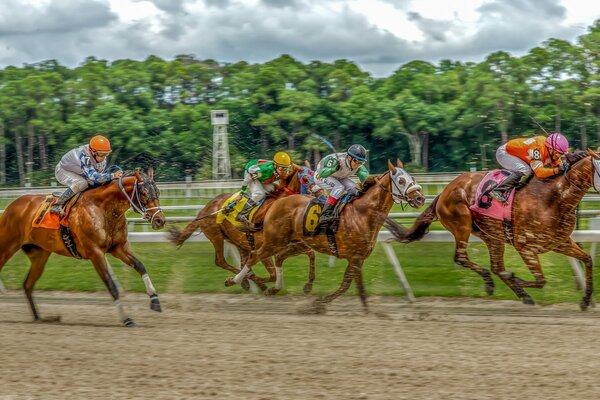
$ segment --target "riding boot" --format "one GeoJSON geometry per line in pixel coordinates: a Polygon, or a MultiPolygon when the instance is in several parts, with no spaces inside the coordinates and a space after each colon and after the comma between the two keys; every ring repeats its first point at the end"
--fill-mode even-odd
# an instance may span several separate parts
{"type": "Polygon", "coordinates": [[[504,192],[512,188],[514,184],[521,181],[523,174],[519,172],[511,171],[509,175],[497,186],[491,190],[488,194],[495,199],[504,203],[509,199],[505,196],[504,192]]]}
{"type": "Polygon", "coordinates": [[[70,189],[72,188],[67,188],[56,201],[50,209],[50,213],[57,214],[62,214],[65,204],[77,193],[75,193],[70,189]]]}
{"type": "Polygon", "coordinates": [[[326,225],[332,221],[335,217],[334,212],[334,206],[336,205],[333,205],[328,202],[326,202],[323,207],[320,216],[319,220],[318,225],[326,225]]]}
{"type": "Polygon", "coordinates": [[[248,199],[242,210],[240,212],[236,218],[237,221],[242,222],[242,223],[247,225],[251,225],[251,223],[249,220],[249,215],[252,210],[256,205],[256,204],[253,200],[249,199],[248,199]]]}

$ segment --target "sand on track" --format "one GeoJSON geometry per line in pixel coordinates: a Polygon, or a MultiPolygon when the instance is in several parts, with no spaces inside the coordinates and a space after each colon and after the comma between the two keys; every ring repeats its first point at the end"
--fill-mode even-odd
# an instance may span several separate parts
{"type": "Polygon", "coordinates": [[[309,297],[280,296],[271,298],[249,295],[204,294],[196,295],[161,295],[163,313],[150,311],[148,296],[128,292],[123,299],[126,310],[137,324],[136,328],[121,327],[108,293],[35,292],[42,316],[61,315],[60,323],[32,323],[22,292],[12,291],[0,296],[0,399],[436,399],[600,399],[600,381],[597,376],[600,365],[600,312],[595,309],[582,313],[574,303],[551,306],[525,306],[518,302],[481,299],[418,298],[413,305],[400,298],[370,297],[371,313],[365,315],[357,297],[345,296],[335,301],[324,315],[307,315],[299,313],[313,298],[309,297]]]}

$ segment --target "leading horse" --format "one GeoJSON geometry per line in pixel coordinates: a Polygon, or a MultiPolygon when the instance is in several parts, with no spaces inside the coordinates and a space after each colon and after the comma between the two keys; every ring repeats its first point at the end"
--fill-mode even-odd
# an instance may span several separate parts
{"type": "MultiPolygon", "coordinates": [[[[212,243],[215,250],[215,264],[220,267],[236,274],[240,272],[238,268],[228,263],[225,257],[225,241],[232,243],[239,251],[242,265],[252,250],[262,244],[262,231],[244,232],[234,226],[227,219],[221,223],[217,223],[217,213],[223,208],[223,204],[231,197],[233,193],[225,193],[215,197],[198,212],[197,217],[182,230],[172,227],[170,231],[170,241],[180,247],[196,230],[200,230],[208,239],[212,243]]],[[[266,212],[276,199],[292,194],[301,193],[304,185],[305,190],[311,182],[306,169],[293,163],[290,170],[280,177],[281,183],[276,191],[265,198],[264,202],[254,216],[253,221],[263,221],[266,212]]],[[[303,246],[299,246],[279,256],[280,258],[279,265],[290,256],[305,253],[309,258],[309,272],[308,281],[303,288],[304,293],[310,293],[315,277],[315,255],[313,251],[303,246]]],[[[259,277],[252,274],[246,277],[254,282],[268,295],[275,294],[277,289],[266,287],[265,283],[276,281],[275,267],[271,257],[265,257],[261,261],[269,274],[268,278],[259,277]]]]}
{"type": "MultiPolygon", "coordinates": [[[[347,291],[352,281],[355,281],[364,309],[368,312],[365,289],[362,278],[362,268],[364,261],[371,253],[376,243],[379,231],[393,204],[405,201],[411,206],[417,208],[424,204],[425,198],[421,192],[421,188],[403,168],[402,164],[398,159],[397,166],[388,161],[388,171],[379,177],[369,177],[364,183],[361,195],[345,206],[340,216],[338,229],[334,235],[335,247],[332,246],[330,234],[305,235],[306,224],[313,226],[317,216],[309,211],[312,198],[308,196],[294,195],[277,200],[268,210],[264,218],[263,241],[261,246],[251,252],[242,270],[233,278],[226,280],[226,286],[238,283],[250,272],[252,267],[257,261],[274,255],[279,256],[289,251],[290,246],[304,245],[316,251],[348,260],[341,287],[332,294],[315,300],[313,312],[323,312],[327,304],[347,291]]],[[[276,264],[278,271],[281,271],[281,264],[276,264]]]]}
{"type": "MultiPolygon", "coordinates": [[[[126,172],[123,177],[101,186],[84,191],[72,207],[68,217],[68,224],[73,241],[81,258],[90,260],[112,296],[122,322],[126,326],[135,326],[133,320],[125,315],[119,300],[119,291],[109,271],[105,256],[107,252],[132,267],[141,275],[151,300],[150,306],[152,310],[161,311],[160,302],[144,265],[133,255],[127,238],[128,234],[125,212],[131,207],[152,224],[153,229],[161,229],[165,223],[165,217],[160,207],[159,198],[159,191],[153,179],[153,170],[150,168],[147,175],[137,170],[126,172]]],[[[33,226],[34,217],[45,199],[44,195],[25,195],[18,198],[10,204],[0,218],[0,271],[7,261],[20,249],[26,254],[30,261],[31,265],[23,286],[34,320],[41,321],[40,317],[32,296],[34,285],[43,273],[47,261],[52,252],[65,256],[73,256],[64,243],[59,230],[33,226]]]]}
{"type": "Polygon", "coordinates": [[[554,251],[580,260],[585,266],[586,284],[585,293],[580,303],[581,310],[586,310],[590,305],[593,289],[592,259],[570,236],[576,224],[576,209],[588,189],[593,187],[598,191],[598,182],[594,182],[594,177],[600,177],[598,169],[600,156],[589,148],[587,152],[570,153],[566,155],[571,167],[564,175],[544,180],[534,178],[514,196],[512,215],[513,234],[511,238],[505,234],[503,222],[471,211],[470,206],[474,203],[477,187],[486,174],[482,172],[461,174],[445,187],[432,203],[416,220],[409,230],[389,219],[385,223],[397,241],[407,243],[421,239],[436,219],[455,237],[455,262],[479,274],[483,278],[485,291],[491,295],[494,291],[494,283],[488,270],[470,261],[467,252],[468,239],[471,234],[480,238],[488,247],[492,272],[498,276],[526,305],[535,303],[523,288],[543,288],[546,282],[539,259],[539,254],[554,251]],[[514,273],[505,269],[504,260],[504,250],[507,243],[513,245],[534,277],[534,281],[526,281],[516,277],[514,273]]]}

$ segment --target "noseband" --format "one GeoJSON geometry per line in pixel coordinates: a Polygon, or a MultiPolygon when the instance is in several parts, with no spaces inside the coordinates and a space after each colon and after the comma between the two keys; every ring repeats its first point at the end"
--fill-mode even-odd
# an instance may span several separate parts
{"type": "Polygon", "coordinates": [[[155,217],[158,213],[162,211],[160,206],[147,208],[141,202],[139,195],[138,187],[139,183],[137,179],[135,180],[132,191],[131,196],[127,193],[122,183],[122,178],[119,178],[118,183],[120,189],[125,196],[128,200],[133,210],[140,214],[148,221],[152,223],[155,217]],[[151,216],[148,217],[149,212],[154,210],[151,216]],[[137,205],[136,204],[133,199],[136,199],[137,205]]]}

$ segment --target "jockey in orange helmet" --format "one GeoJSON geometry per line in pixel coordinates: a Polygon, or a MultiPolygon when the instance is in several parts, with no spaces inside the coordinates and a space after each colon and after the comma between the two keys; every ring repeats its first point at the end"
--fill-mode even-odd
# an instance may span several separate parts
{"type": "Polygon", "coordinates": [[[99,185],[122,176],[123,172],[119,171],[112,173],[105,172],[107,168],[107,157],[112,151],[110,142],[105,136],[97,135],[90,139],[88,144],[72,149],[63,156],[55,168],[55,176],[58,182],[67,187],[51,208],[50,213],[61,214],[64,206],[73,196],[91,186],[99,185]]]}
{"type": "Polygon", "coordinates": [[[279,152],[274,155],[273,160],[256,159],[249,161],[245,167],[244,179],[241,189],[241,193],[250,188],[250,197],[236,218],[237,220],[246,224],[250,224],[248,217],[252,209],[255,207],[266,197],[267,193],[273,192],[276,189],[274,183],[284,171],[288,172],[292,164],[290,156],[284,152],[279,152]]]}
{"type": "Polygon", "coordinates": [[[539,178],[545,178],[553,176],[566,171],[566,165],[559,159],[562,155],[568,152],[568,141],[564,135],[557,132],[547,136],[536,136],[529,138],[516,138],[499,147],[496,153],[496,157],[500,165],[511,172],[502,183],[489,192],[489,195],[502,202],[506,201],[503,195],[504,192],[512,187],[516,182],[523,182],[528,179],[532,172],[539,178]]]}

